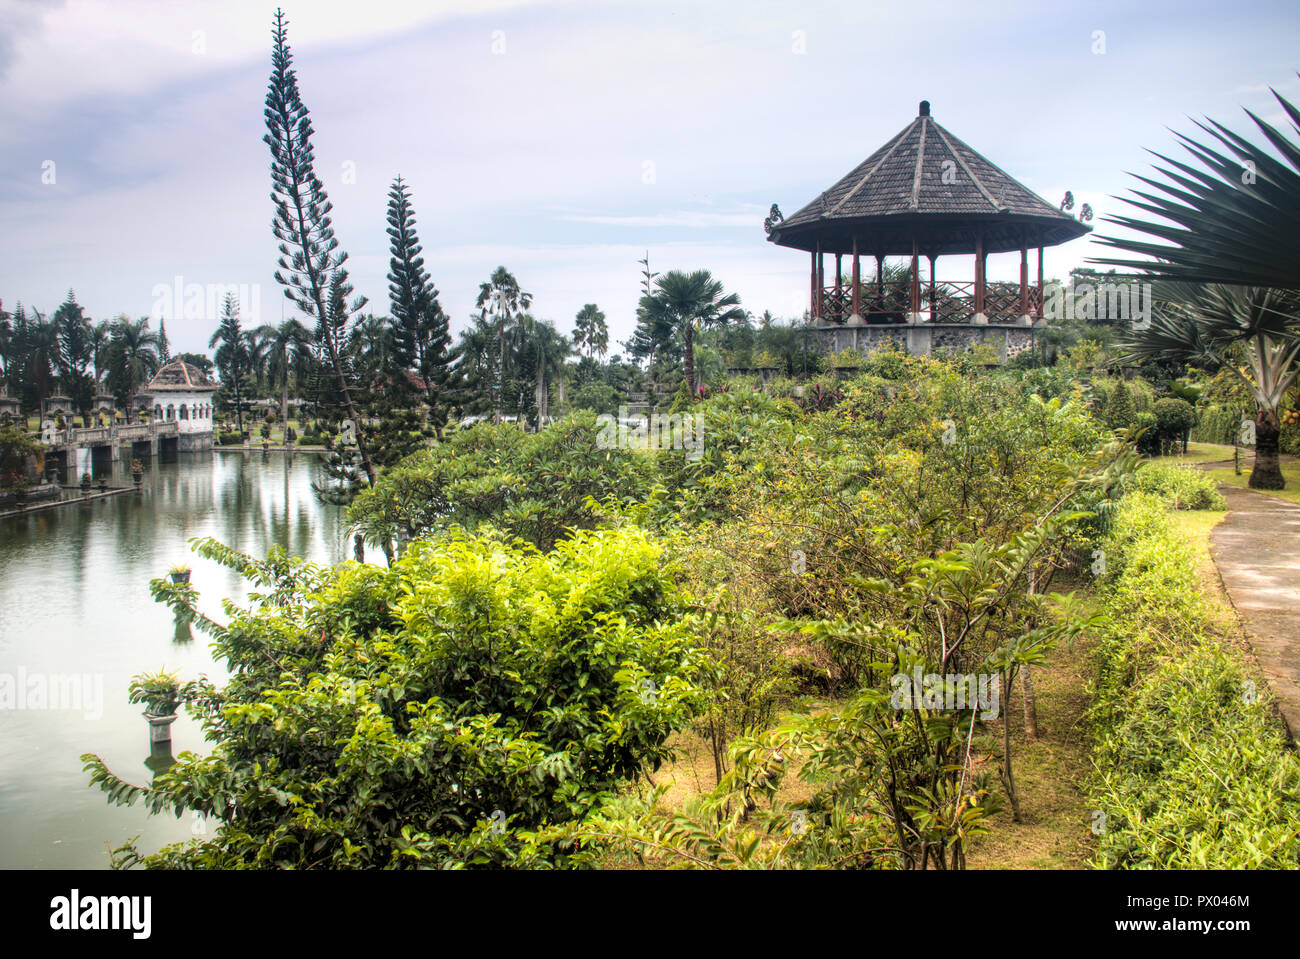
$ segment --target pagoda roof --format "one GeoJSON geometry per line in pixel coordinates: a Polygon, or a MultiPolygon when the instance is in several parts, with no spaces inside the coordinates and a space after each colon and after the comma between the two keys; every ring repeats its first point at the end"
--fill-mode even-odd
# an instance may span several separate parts
{"type": "Polygon", "coordinates": [[[922,255],[974,254],[978,237],[982,235],[985,252],[994,253],[1063,243],[1088,233],[1091,228],[1048,203],[932,119],[928,101],[921,101],[918,116],[890,140],[824,192],[789,217],[772,225],[769,238],[775,244],[811,251],[849,253],[856,236],[860,254],[912,255],[914,239],[922,255]]]}
{"type": "Polygon", "coordinates": [[[163,392],[208,392],[217,390],[217,384],[212,381],[197,367],[178,358],[162,366],[145,388],[145,392],[152,394],[163,392]]]}

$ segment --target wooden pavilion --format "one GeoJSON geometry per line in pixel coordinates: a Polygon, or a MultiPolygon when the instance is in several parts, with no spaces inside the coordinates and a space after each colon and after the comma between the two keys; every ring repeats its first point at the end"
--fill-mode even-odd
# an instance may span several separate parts
{"type": "MultiPolygon", "coordinates": [[[[939,125],[930,115],[930,102],[921,101],[918,116],[887,143],[814,200],[786,219],[774,207],[766,225],[770,242],[810,253],[810,328],[831,331],[829,340],[835,350],[848,340],[835,331],[861,327],[894,327],[899,340],[899,327],[925,330],[903,336],[909,349],[997,340],[993,328],[976,334],[973,327],[1028,328],[1043,316],[1043,249],[1084,236],[1091,228],[1045,201],[939,125]],[[988,255],[1020,253],[1019,283],[991,283],[986,280],[988,255]],[[936,260],[945,255],[974,255],[974,276],[957,280],[936,280],[936,260]],[[888,275],[886,257],[909,257],[907,270],[888,275]],[[875,259],[875,278],[862,282],[861,258],[875,259]],[[1028,253],[1037,250],[1037,283],[1030,284],[1028,253]],[[833,283],[825,277],[828,255],[833,257],[833,283]],[[922,281],[920,259],[928,260],[928,276],[922,281]],[[845,279],[842,260],[850,258],[850,275],[845,279]],[[940,326],[948,335],[929,333],[940,326]]],[[[1000,338],[1004,360],[1010,345],[1029,339],[1007,331],[1000,338]]],[[[858,346],[858,331],[853,329],[852,346],[858,346]]],[[[865,335],[867,344],[883,337],[865,335]]]]}

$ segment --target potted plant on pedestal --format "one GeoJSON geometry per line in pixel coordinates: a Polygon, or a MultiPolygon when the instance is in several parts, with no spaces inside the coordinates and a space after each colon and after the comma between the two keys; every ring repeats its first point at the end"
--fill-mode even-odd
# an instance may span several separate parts
{"type": "Polygon", "coordinates": [[[182,701],[181,687],[176,674],[159,671],[137,675],[132,680],[129,687],[129,703],[144,705],[145,709],[143,714],[150,726],[150,743],[169,742],[171,738],[171,726],[176,719],[176,711],[182,701]]]}
{"type": "Polygon", "coordinates": [[[172,566],[169,570],[169,575],[173,584],[189,583],[191,574],[191,567],[183,563],[179,563],[172,566]]]}
{"type": "Polygon", "coordinates": [[[93,479],[89,472],[86,472],[81,475],[80,484],[81,492],[85,495],[89,494],[91,490],[93,479]]]}
{"type": "Polygon", "coordinates": [[[142,485],[143,471],[143,466],[140,459],[136,458],[132,460],[131,469],[133,482],[138,490],[142,485]]]}

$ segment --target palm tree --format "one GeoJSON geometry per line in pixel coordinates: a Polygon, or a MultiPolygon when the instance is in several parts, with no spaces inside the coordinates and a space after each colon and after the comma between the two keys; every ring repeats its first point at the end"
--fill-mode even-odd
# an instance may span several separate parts
{"type": "Polygon", "coordinates": [[[713,278],[708,270],[700,270],[688,274],[678,271],[670,271],[656,280],[654,293],[641,299],[641,310],[649,328],[667,330],[681,337],[684,345],[684,368],[685,382],[693,397],[696,393],[694,351],[694,336],[696,328],[724,325],[745,317],[737,294],[724,294],[723,284],[713,278]]]}
{"type": "Polygon", "coordinates": [[[476,415],[495,407],[496,400],[490,396],[497,381],[496,360],[497,332],[485,316],[474,317],[472,325],[461,331],[457,343],[451,353],[456,385],[455,395],[462,412],[476,415]]]}
{"type": "Polygon", "coordinates": [[[33,308],[31,317],[24,322],[16,325],[17,346],[16,351],[24,358],[21,379],[24,403],[27,407],[41,409],[45,399],[53,392],[53,382],[59,350],[57,332],[53,323],[47,321],[39,311],[33,308]]]}
{"type": "Polygon", "coordinates": [[[290,376],[302,371],[305,359],[310,355],[310,333],[297,319],[287,319],[278,326],[263,325],[255,331],[260,350],[265,357],[268,380],[272,386],[279,384],[281,391],[281,411],[284,428],[288,429],[288,387],[290,376]]]}
{"type": "Polygon", "coordinates": [[[522,334],[518,346],[518,367],[522,369],[531,363],[534,373],[535,404],[537,412],[536,428],[540,432],[549,416],[549,381],[562,372],[565,361],[572,351],[569,341],[557,332],[550,322],[537,320],[528,315],[520,316],[519,328],[522,334]]]}
{"type": "Polygon", "coordinates": [[[399,351],[393,321],[389,318],[369,314],[361,317],[352,328],[347,347],[355,368],[360,371],[376,386],[387,384],[390,392],[394,384],[390,381],[398,374],[395,359],[399,351]]]}
{"type": "MultiPolygon", "coordinates": [[[[1097,242],[1155,260],[1090,258],[1090,262],[1139,269],[1174,280],[1300,290],[1300,234],[1295,227],[1300,218],[1300,147],[1249,110],[1245,111],[1285,160],[1281,161],[1215,121],[1196,124],[1237,159],[1179,133],[1182,146],[1212,172],[1208,172],[1154,153],[1180,173],[1156,167],[1173,185],[1142,176],[1136,178],[1168,196],[1133,191],[1147,202],[1128,199],[1123,201],[1173,224],[1123,216],[1102,219],[1168,242],[1159,244],[1114,237],[1097,237],[1097,242]]],[[[1273,91],[1295,128],[1300,134],[1300,110],[1273,91]]]]}
{"type": "Polygon", "coordinates": [[[111,338],[111,329],[109,321],[102,321],[90,327],[90,338],[92,362],[95,382],[99,384],[108,370],[109,356],[109,346],[111,338]]]}
{"type": "Polygon", "coordinates": [[[161,366],[163,340],[159,333],[149,330],[147,317],[132,321],[122,314],[110,324],[107,366],[110,386],[125,400],[128,418],[134,409],[134,399],[139,387],[148,382],[161,366]]]}
{"type": "Polygon", "coordinates": [[[482,284],[475,304],[484,320],[491,315],[496,321],[498,332],[498,353],[494,402],[494,422],[499,423],[501,416],[501,404],[505,359],[505,339],[506,329],[514,315],[531,307],[532,295],[521,290],[515,277],[502,265],[493,272],[488,282],[482,284]]]}
{"type": "Polygon", "coordinates": [[[574,346],[587,352],[588,357],[599,354],[603,357],[608,351],[608,328],[605,315],[595,303],[584,305],[576,315],[573,337],[574,346]]]}
{"type": "Polygon", "coordinates": [[[1166,359],[1184,363],[1224,364],[1243,379],[1257,406],[1255,425],[1255,464],[1248,483],[1253,489],[1285,489],[1278,455],[1281,407],[1284,395],[1300,375],[1300,293],[1257,287],[1172,282],[1162,285],[1162,294],[1168,298],[1153,314],[1150,325],[1125,344],[1127,354],[1137,360],[1166,359]]]}

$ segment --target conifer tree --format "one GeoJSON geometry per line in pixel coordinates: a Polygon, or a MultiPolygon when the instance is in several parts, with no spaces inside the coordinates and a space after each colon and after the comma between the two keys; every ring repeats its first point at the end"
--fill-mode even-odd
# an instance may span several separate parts
{"type": "Polygon", "coordinates": [[[287,22],[278,8],[275,15],[272,68],[264,113],[268,130],[264,140],[271,150],[272,198],[275,208],[273,231],[280,243],[276,279],[285,289],[286,297],[302,312],[316,320],[323,358],[332,371],[342,403],[354,425],[361,465],[371,486],[376,478],[348,377],[343,349],[349,318],[365,306],[365,297],[329,308],[330,287],[337,280],[340,289],[347,289],[346,252],[341,250],[332,226],[331,207],[323,182],[315,172],[310,115],[301,98],[287,38],[287,22]]]}
{"type": "Polygon", "coordinates": [[[449,386],[450,366],[449,348],[450,340],[448,319],[438,303],[436,290],[423,264],[422,249],[416,229],[415,216],[407,186],[400,176],[395,179],[389,195],[387,232],[391,241],[390,271],[387,277],[394,320],[397,363],[401,370],[416,370],[425,383],[425,397],[429,407],[430,419],[439,436],[446,417],[443,400],[449,386]]]}

